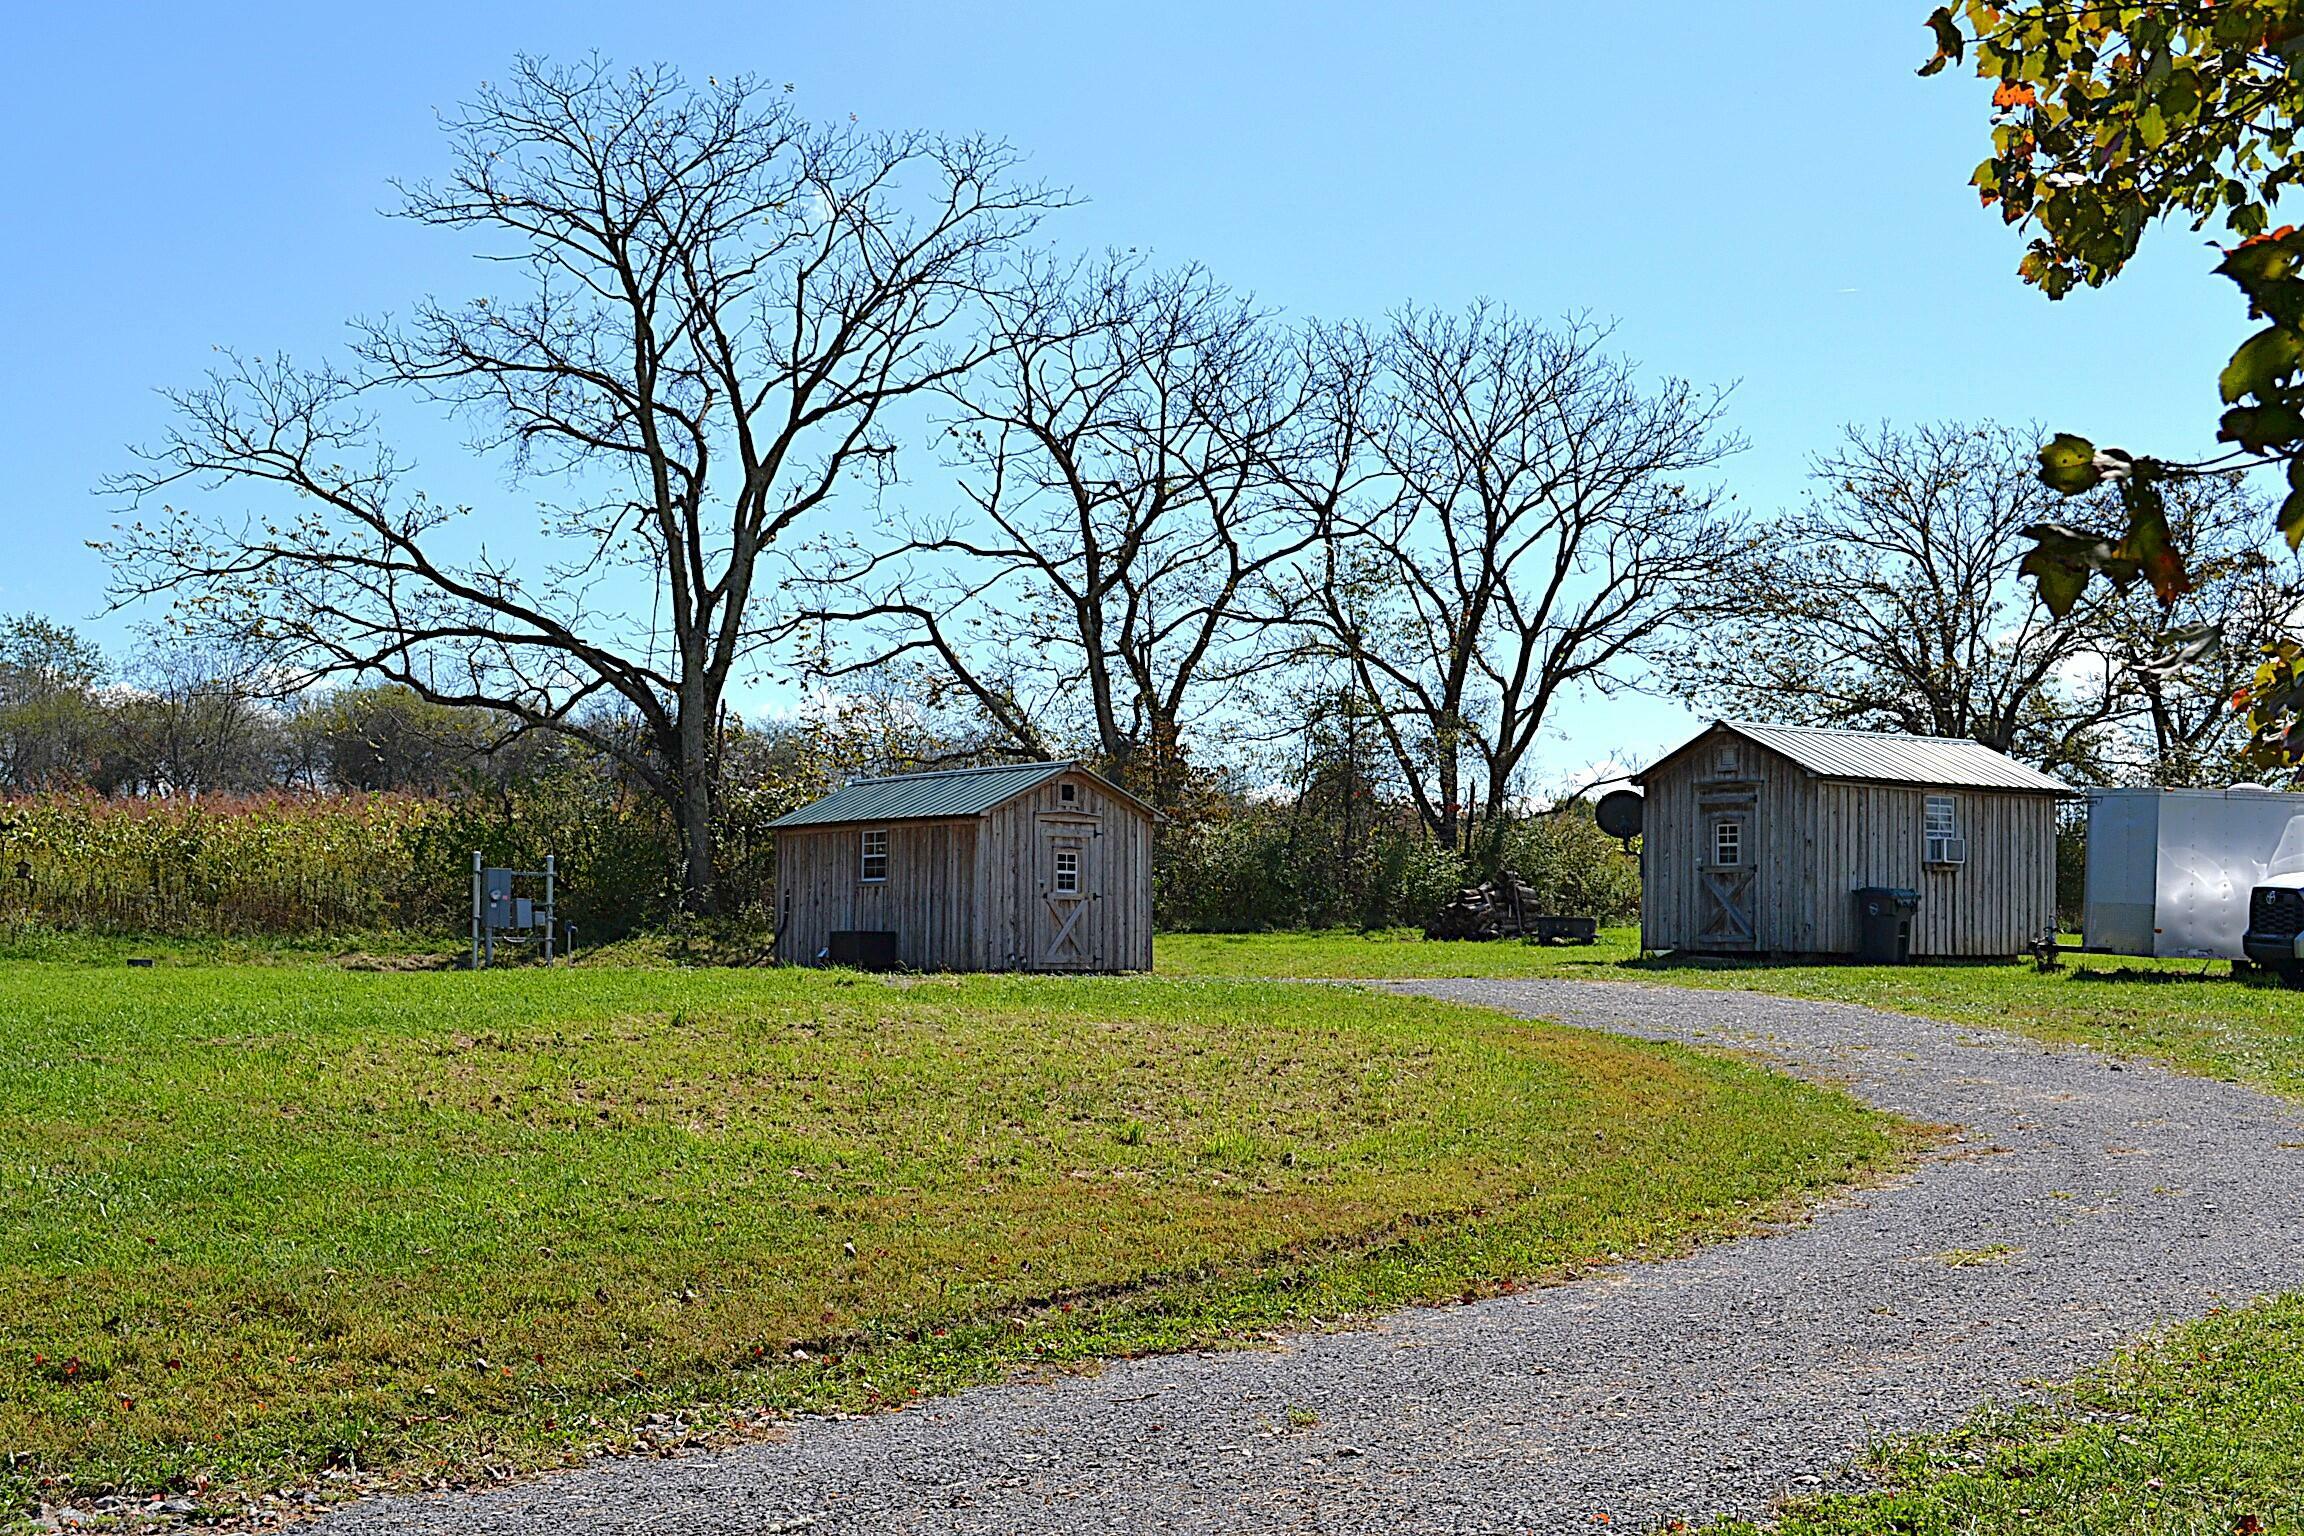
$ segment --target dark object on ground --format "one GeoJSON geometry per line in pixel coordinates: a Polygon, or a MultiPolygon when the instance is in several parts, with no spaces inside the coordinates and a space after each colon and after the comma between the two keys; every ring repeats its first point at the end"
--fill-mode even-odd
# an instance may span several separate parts
{"type": "Polygon", "coordinates": [[[1508,869],[1492,881],[1463,889],[1424,926],[1427,940],[1491,940],[1524,936],[1543,942],[1595,943],[1597,936],[1596,918],[1547,916],[1536,914],[1537,891],[1508,869]]]}
{"type": "Polygon", "coordinates": [[[149,968],[154,966],[155,960],[149,957],[129,957],[124,963],[131,968],[149,968]]]}
{"type": "Polygon", "coordinates": [[[1853,892],[1857,904],[1858,926],[1857,961],[1868,964],[1904,964],[1910,961],[1912,918],[1921,901],[1919,892],[1904,888],[1862,887],[1853,892]]]}
{"type": "Polygon", "coordinates": [[[871,971],[892,971],[898,967],[898,934],[891,930],[836,930],[828,933],[825,957],[832,965],[871,971]]]}

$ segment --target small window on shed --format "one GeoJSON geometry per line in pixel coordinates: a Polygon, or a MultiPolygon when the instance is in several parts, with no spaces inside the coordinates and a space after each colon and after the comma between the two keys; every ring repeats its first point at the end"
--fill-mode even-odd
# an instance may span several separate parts
{"type": "Polygon", "coordinates": [[[1722,819],[1713,824],[1713,863],[1720,867],[1740,867],[1742,821],[1731,819],[1722,819]]]}
{"type": "Polygon", "coordinates": [[[888,831],[884,828],[864,829],[861,834],[859,876],[862,883],[884,883],[888,879],[889,859],[888,831]]]}
{"type": "Polygon", "coordinates": [[[1967,863],[1967,842],[1959,834],[1956,797],[1932,795],[1926,798],[1925,821],[1925,861],[1929,866],[1951,867],[1967,863]]]}
{"type": "Polygon", "coordinates": [[[1059,787],[1059,801],[1065,803],[1071,803],[1077,801],[1077,785],[1071,782],[1062,782],[1059,787]]]}
{"type": "Polygon", "coordinates": [[[1930,840],[1958,837],[1955,797],[1931,795],[1926,799],[1926,835],[1930,840]]]}
{"type": "Polygon", "coordinates": [[[1714,756],[1714,772],[1718,777],[1734,777],[1740,770],[1740,760],[1738,749],[1734,744],[1725,744],[1716,748],[1714,756]]]}
{"type": "Polygon", "coordinates": [[[1059,847],[1054,850],[1053,887],[1056,894],[1077,894],[1080,889],[1080,853],[1077,848],[1059,847]]]}

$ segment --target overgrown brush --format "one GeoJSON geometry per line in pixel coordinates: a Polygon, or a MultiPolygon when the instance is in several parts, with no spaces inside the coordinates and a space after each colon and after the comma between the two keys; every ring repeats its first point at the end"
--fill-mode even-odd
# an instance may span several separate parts
{"type": "MultiPolygon", "coordinates": [[[[0,925],[174,936],[315,935],[387,930],[459,933],[468,919],[471,853],[481,849],[490,862],[538,869],[547,852],[557,857],[562,916],[595,938],[618,935],[670,915],[674,901],[673,844],[654,805],[574,782],[448,800],[387,794],[219,796],[109,799],[85,794],[0,800],[0,925]]],[[[752,839],[733,840],[744,853],[727,872],[722,899],[732,911],[764,910],[769,864],[752,839]]]]}
{"type": "Polygon", "coordinates": [[[1472,854],[1440,847],[1397,808],[1357,821],[1320,814],[1300,801],[1293,804],[1241,804],[1165,830],[1156,873],[1155,908],[1158,925],[1169,931],[1250,931],[1299,928],[1419,926],[1460,887],[1509,867],[1538,890],[1540,907],[1547,913],[1590,915],[1611,923],[1637,915],[1640,894],[1638,860],[1596,827],[1588,807],[1577,805],[1554,815],[1524,817],[1495,827],[1472,854]]]}

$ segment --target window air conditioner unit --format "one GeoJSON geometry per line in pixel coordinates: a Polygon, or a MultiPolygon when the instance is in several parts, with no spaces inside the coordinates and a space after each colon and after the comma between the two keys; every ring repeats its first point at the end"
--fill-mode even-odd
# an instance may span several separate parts
{"type": "Polygon", "coordinates": [[[1956,837],[1932,837],[1927,840],[1926,851],[1926,863],[1933,865],[1958,866],[1967,863],[1968,855],[1966,839],[1956,837]]]}

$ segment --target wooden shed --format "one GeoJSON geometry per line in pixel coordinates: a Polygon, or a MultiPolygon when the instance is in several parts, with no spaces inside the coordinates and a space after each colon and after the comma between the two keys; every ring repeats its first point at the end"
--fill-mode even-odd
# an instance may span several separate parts
{"type": "Polygon", "coordinates": [[[841,963],[953,971],[1146,971],[1152,966],[1152,808],[1075,762],[1044,762],[861,779],[772,823],[777,859],[775,946],[779,962],[795,964],[841,963]]]}
{"type": "Polygon", "coordinates": [[[1856,889],[1883,885],[1920,893],[1910,938],[1913,957],[2007,957],[2022,953],[2055,926],[2057,802],[2075,794],[2063,783],[1972,741],[1720,721],[1634,778],[1645,792],[1642,831],[1642,943],[1648,950],[1777,955],[1846,955],[1857,949],[1856,889]]]}

